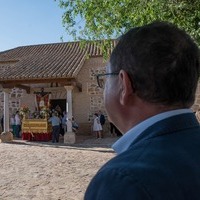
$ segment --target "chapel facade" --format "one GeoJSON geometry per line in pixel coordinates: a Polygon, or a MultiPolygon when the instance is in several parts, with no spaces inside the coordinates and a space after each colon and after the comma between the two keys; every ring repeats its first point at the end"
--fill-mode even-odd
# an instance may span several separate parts
{"type": "Polygon", "coordinates": [[[103,103],[103,90],[97,86],[96,78],[95,74],[104,73],[106,62],[101,51],[95,44],[91,43],[84,47],[83,48],[79,42],[71,42],[67,43],[59,43],[53,44],[35,45],[19,47],[9,50],[0,53],[0,113],[2,118],[5,108],[8,107],[8,112],[9,117],[24,105],[28,106],[31,112],[34,112],[37,104],[36,99],[36,94],[43,88],[45,92],[50,93],[49,98],[50,106],[54,108],[57,105],[69,113],[70,117],[74,117],[79,124],[79,134],[83,134],[86,135],[91,134],[91,126],[93,115],[96,112],[100,110],[106,115],[103,103]],[[5,107],[5,105],[5,95],[7,104],[5,107]]]}
{"type": "MultiPolygon", "coordinates": [[[[7,121],[9,117],[24,105],[28,106],[32,113],[35,109],[37,104],[36,99],[36,95],[43,87],[45,92],[50,93],[49,100],[50,106],[54,108],[57,104],[61,107],[63,111],[65,110],[69,113],[69,117],[74,117],[79,124],[79,133],[85,135],[91,134],[91,126],[93,114],[99,110],[106,116],[105,109],[103,103],[103,90],[97,86],[95,74],[104,73],[105,71],[106,62],[99,47],[92,43],[87,44],[84,48],[81,46],[80,42],[70,42],[66,43],[44,44],[38,45],[34,45],[19,47],[1,52],[0,53],[0,118],[4,114],[8,115],[7,121]],[[5,112],[5,107],[8,110],[5,112]]],[[[200,107],[200,83],[197,89],[195,102],[192,108],[195,113],[200,107]]],[[[112,41],[111,50],[115,45],[115,41],[112,41]]],[[[104,129],[108,131],[108,126],[104,129]]]]}

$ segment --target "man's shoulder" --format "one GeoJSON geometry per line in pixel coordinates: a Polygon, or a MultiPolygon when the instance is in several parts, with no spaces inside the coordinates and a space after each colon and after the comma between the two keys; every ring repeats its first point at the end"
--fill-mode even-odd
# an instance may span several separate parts
{"type": "MultiPolygon", "coordinates": [[[[154,199],[151,195],[155,195],[161,199],[170,199],[170,194],[172,194],[179,199],[183,199],[183,196],[179,196],[180,185],[184,188],[188,187],[188,190],[193,191],[193,187],[196,192],[199,187],[199,180],[198,180],[190,186],[188,186],[188,182],[195,178],[195,175],[200,176],[199,170],[195,169],[188,158],[183,156],[180,152],[174,154],[170,149],[164,149],[157,146],[154,148],[152,144],[148,144],[148,148],[138,149],[140,148],[130,148],[125,152],[115,157],[106,163],[99,171],[93,179],[88,189],[87,196],[95,197],[97,195],[94,191],[98,191],[99,195],[105,199],[120,199],[117,195],[124,195],[125,199],[154,199]],[[183,164],[187,162],[191,164],[185,168],[183,164]],[[185,176],[187,173],[187,176],[183,178],[181,175],[183,169],[185,176]],[[165,197],[163,197],[163,193],[167,193],[165,197]],[[176,158],[181,157],[181,160],[176,158]],[[111,195],[110,191],[114,192],[111,195]],[[168,186],[166,189],[166,185],[168,186]]],[[[196,166],[200,166],[200,159],[195,154],[196,166]]],[[[194,151],[191,152],[191,156],[194,151]]]]}
{"type": "MultiPolygon", "coordinates": [[[[123,198],[128,199],[137,199],[136,196],[140,196],[140,199],[150,199],[148,193],[147,195],[146,190],[145,188],[140,181],[139,175],[137,172],[138,166],[136,165],[132,165],[126,157],[125,155],[121,155],[115,157],[105,164],[99,171],[92,180],[86,192],[85,199],[91,200],[98,199],[117,199],[115,200],[121,199],[123,194],[123,198]]],[[[142,177],[142,172],[141,175],[142,177]]]]}
{"type": "Polygon", "coordinates": [[[129,180],[132,179],[132,182],[137,179],[136,177],[144,176],[143,175],[142,171],[146,168],[147,170],[148,166],[148,160],[140,159],[143,150],[143,146],[141,149],[133,149],[135,150],[130,149],[125,152],[118,155],[110,160],[99,170],[98,174],[99,174],[101,177],[104,173],[105,177],[113,175],[112,176],[119,180],[128,178],[129,180]]]}

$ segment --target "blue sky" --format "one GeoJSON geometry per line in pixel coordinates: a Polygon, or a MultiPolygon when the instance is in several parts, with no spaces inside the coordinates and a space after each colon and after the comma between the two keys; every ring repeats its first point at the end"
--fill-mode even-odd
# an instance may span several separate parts
{"type": "Polygon", "coordinates": [[[64,41],[70,41],[74,40],[65,32],[65,30],[62,25],[62,17],[63,11],[58,5],[58,1],[50,0],[0,0],[0,51],[11,49],[19,46],[23,46],[35,44],[39,44],[54,43],[61,42],[61,37],[63,36],[64,41]]]}

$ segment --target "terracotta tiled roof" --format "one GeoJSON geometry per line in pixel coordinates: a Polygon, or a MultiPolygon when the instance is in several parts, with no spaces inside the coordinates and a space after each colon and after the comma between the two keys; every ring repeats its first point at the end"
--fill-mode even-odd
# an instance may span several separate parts
{"type": "Polygon", "coordinates": [[[30,80],[45,79],[66,78],[74,78],[76,77],[84,62],[88,56],[102,56],[102,52],[100,50],[96,45],[91,43],[87,44],[84,48],[82,48],[80,42],[71,42],[67,43],[46,44],[26,46],[19,47],[9,50],[0,53],[0,82],[14,81],[19,80],[30,80]]]}

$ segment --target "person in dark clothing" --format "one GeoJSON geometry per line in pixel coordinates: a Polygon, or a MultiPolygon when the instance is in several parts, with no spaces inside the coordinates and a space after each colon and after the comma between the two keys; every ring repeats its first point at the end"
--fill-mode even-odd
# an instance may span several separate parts
{"type": "Polygon", "coordinates": [[[1,121],[2,133],[4,130],[4,116],[2,116],[1,121]]]}
{"type": "Polygon", "coordinates": [[[105,121],[105,117],[99,109],[98,115],[99,115],[100,124],[103,126],[104,125],[106,120],[105,121]]]}
{"type": "Polygon", "coordinates": [[[119,137],[123,135],[122,134],[112,122],[110,122],[110,130],[111,136],[114,136],[115,134],[119,137]]]}
{"type": "Polygon", "coordinates": [[[188,34],[171,23],[163,22],[155,22],[150,24],[130,29],[127,33],[120,37],[112,53],[106,68],[106,74],[96,74],[98,86],[104,88],[104,101],[106,112],[110,121],[118,128],[123,135],[112,147],[116,151],[117,155],[105,164],[97,173],[91,181],[86,191],[84,200],[119,200],[123,199],[146,200],[200,200],[200,125],[191,108],[194,103],[196,90],[199,79],[200,71],[200,51],[198,46],[188,34]]]}
{"type": "Polygon", "coordinates": [[[51,122],[53,131],[52,132],[52,143],[53,143],[57,142],[58,144],[59,140],[60,128],[61,120],[57,115],[59,114],[57,113],[52,113],[52,117],[47,121],[51,122]]]}

